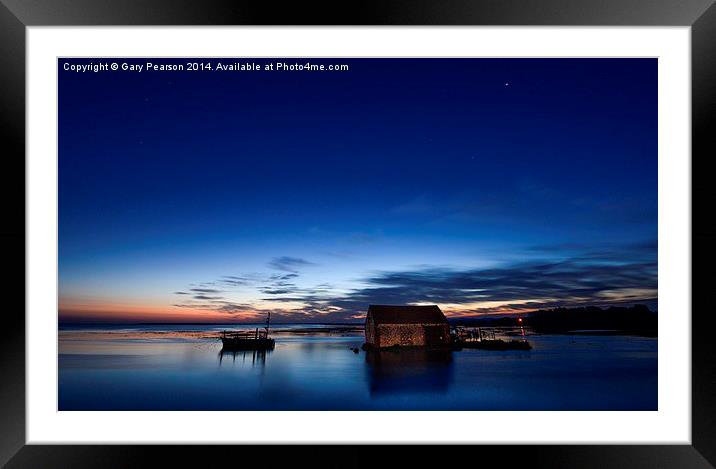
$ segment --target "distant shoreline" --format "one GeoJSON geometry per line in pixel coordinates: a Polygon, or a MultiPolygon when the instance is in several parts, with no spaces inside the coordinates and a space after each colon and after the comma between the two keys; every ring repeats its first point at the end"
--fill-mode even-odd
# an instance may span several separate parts
{"type": "MultiPolygon", "coordinates": [[[[261,322],[232,322],[228,323],[224,322],[58,322],[59,327],[68,326],[178,326],[183,325],[206,326],[257,326],[264,327],[266,323],[263,321],[261,322]]],[[[286,322],[278,323],[271,323],[272,328],[275,327],[291,325],[340,326],[363,326],[363,322],[344,323],[322,322],[286,322]]]]}
{"type": "MultiPolygon", "coordinates": [[[[363,324],[350,324],[334,325],[315,323],[311,325],[325,327],[299,327],[303,324],[283,324],[283,326],[293,325],[298,327],[293,328],[277,327],[272,329],[272,333],[276,335],[294,335],[298,336],[307,335],[336,335],[362,333],[364,329],[363,324]]],[[[603,329],[557,330],[537,330],[531,327],[524,327],[529,335],[594,336],[629,336],[649,338],[658,338],[657,334],[650,331],[603,329]]],[[[88,329],[84,330],[60,329],[59,332],[71,333],[96,333],[105,332],[111,334],[120,333],[112,331],[101,331],[102,327],[110,329],[115,328],[120,329],[124,327],[153,326],[216,326],[217,324],[200,323],[196,324],[159,323],[147,324],[111,324],[103,323],[101,324],[87,324],[83,326],[96,328],[101,330],[88,329]]],[[[209,332],[205,331],[181,330],[177,331],[137,331],[143,334],[190,333],[194,332],[204,334],[209,332]]],[[[516,331],[516,326],[473,326],[493,330],[501,330],[516,331]]],[[[241,324],[245,326],[259,326],[255,324],[241,324]]],[[[216,338],[219,332],[215,330],[216,338]]],[[[215,338],[213,335],[205,338],[215,338]]]]}
{"type": "MultiPolygon", "coordinates": [[[[465,317],[448,319],[452,326],[491,328],[505,328],[524,327],[535,333],[580,335],[587,334],[614,335],[633,335],[647,337],[658,337],[658,313],[650,310],[646,305],[616,306],[605,308],[594,307],[558,308],[536,311],[519,315],[465,317]]],[[[154,326],[177,327],[183,326],[222,327],[264,327],[266,322],[88,322],[60,321],[59,329],[90,327],[150,327],[154,326]]],[[[364,322],[276,322],[271,325],[275,332],[300,334],[315,333],[330,333],[353,332],[363,329],[364,322]]]]}

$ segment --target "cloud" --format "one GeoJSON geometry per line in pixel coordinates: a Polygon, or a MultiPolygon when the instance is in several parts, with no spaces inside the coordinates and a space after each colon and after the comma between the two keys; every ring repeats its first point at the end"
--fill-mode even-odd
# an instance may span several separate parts
{"type": "Polygon", "coordinates": [[[247,285],[251,282],[247,277],[231,276],[223,276],[217,281],[221,284],[228,286],[235,287],[247,285]]]}
{"type": "MultiPolygon", "coordinates": [[[[311,287],[299,286],[293,282],[300,275],[295,273],[288,274],[278,274],[270,275],[265,281],[263,285],[257,286],[257,290],[266,295],[293,295],[289,297],[281,297],[279,301],[287,301],[283,298],[307,298],[332,292],[333,287],[326,283],[321,283],[311,287]]],[[[262,300],[267,300],[272,301],[274,297],[269,298],[262,298],[262,300]]]]}
{"type": "MultiPolygon", "coordinates": [[[[657,246],[655,240],[640,243],[592,245],[572,244],[536,246],[526,250],[530,255],[520,262],[508,262],[488,268],[455,268],[426,266],[405,270],[375,272],[357,280],[358,288],[340,291],[325,283],[307,287],[294,284],[300,274],[294,272],[275,274],[251,280],[259,295],[249,304],[239,304],[209,294],[219,292],[212,289],[190,289],[198,293],[188,307],[224,312],[231,314],[245,313],[262,314],[270,309],[264,302],[271,302],[270,310],[286,320],[339,321],[354,320],[362,317],[370,304],[401,304],[432,303],[446,306],[448,312],[463,315],[523,311],[561,306],[633,304],[638,302],[655,306],[657,299],[657,246]],[[286,304],[286,308],[275,308],[276,304],[286,304]]],[[[301,259],[277,258],[277,264],[284,268],[312,264],[301,259]]]]}
{"type": "Polygon", "coordinates": [[[639,245],[630,245],[611,250],[583,250],[566,258],[546,259],[505,264],[498,267],[473,269],[455,269],[436,267],[427,267],[406,271],[379,272],[361,280],[363,288],[355,289],[343,295],[326,296],[326,291],[304,290],[295,292],[290,296],[276,296],[269,300],[306,304],[305,310],[312,310],[319,314],[329,308],[338,308],[344,318],[365,312],[369,304],[393,304],[426,303],[462,305],[459,309],[472,313],[486,313],[585,304],[613,304],[627,302],[655,302],[657,297],[657,275],[656,252],[654,242],[639,245]],[[470,309],[475,304],[484,306],[470,309]]]}
{"type": "Polygon", "coordinates": [[[576,260],[589,260],[621,263],[625,263],[647,259],[656,261],[658,243],[655,239],[633,243],[622,244],[608,243],[593,244],[575,243],[563,243],[548,245],[543,245],[531,246],[526,250],[535,253],[545,255],[570,257],[576,260]]]}
{"type": "Polygon", "coordinates": [[[646,263],[619,265],[600,264],[569,259],[555,262],[537,262],[519,263],[491,269],[455,270],[435,268],[413,271],[381,273],[366,280],[372,286],[355,292],[351,296],[352,300],[379,298],[402,303],[407,302],[466,303],[544,298],[568,299],[573,298],[593,298],[602,292],[627,288],[639,288],[656,287],[656,264],[646,263]]]}
{"type": "Polygon", "coordinates": [[[192,302],[173,304],[172,306],[179,308],[195,310],[201,309],[202,310],[224,313],[231,316],[240,315],[249,319],[252,319],[260,313],[253,305],[232,302],[230,301],[213,300],[208,303],[202,303],[192,302]]]}
{"type": "Polygon", "coordinates": [[[270,276],[269,279],[275,281],[282,281],[294,279],[300,276],[299,275],[298,273],[290,273],[288,274],[275,274],[270,276]]]}
{"type": "Polygon", "coordinates": [[[274,269],[293,273],[298,272],[300,268],[311,266],[315,264],[304,259],[286,256],[281,256],[283,257],[278,257],[271,260],[268,265],[274,269]]]}
{"type": "MultiPolygon", "coordinates": [[[[215,295],[226,291],[213,288],[203,288],[207,286],[222,284],[228,287],[239,287],[248,286],[265,295],[296,294],[307,294],[308,290],[297,287],[292,281],[299,277],[299,273],[289,272],[268,275],[264,274],[228,275],[221,276],[218,280],[211,282],[205,282],[190,284],[190,286],[202,286],[188,289],[188,292],[181,291],[174,293],[182,295],[192,295],[191,298],[172,306],[189,309],[219,312],[255,319],[253,316],[265,314],[259,305],[235,302],[224,296],[215,295]]],[[[289,314],[287,309],[283,314],[289,314]]]]}
{"type": "Polygon", "coordinates": [[[279,295],[292,293],[296,290],[290,289],[272,289],[268,288],[266,289],[262,289],[263,294],[274,295],[279,295]]]}
{"type": "Polygon", "coordinates": [[[190,290],[191,292],[204,293],[219,293],[222,291],[217,289],[201,288],[191,288],[190,290]]]}

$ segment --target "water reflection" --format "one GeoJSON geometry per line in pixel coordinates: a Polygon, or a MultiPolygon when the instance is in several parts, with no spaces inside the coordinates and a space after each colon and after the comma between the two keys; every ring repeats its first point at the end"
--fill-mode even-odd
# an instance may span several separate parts
{"type": "Polygon", "coordinates": [[[453,379],[453,351],[441,349],[401,349],[397,350],[370,351],[366,352],[366,368],[368,373],[369,387],[371,396],[384,394],[421,393],[444,393],[448,391],[453,379]]]}
{"type": "Polygon", "coordinates": [[[267,353],[271,353],[271,350],[234,350],[222,348],[218,353],[219,365],[220,367],[225,360],[231,359],[232,364],[236,363],[238,357],[242,364],[247,364],[247,359],[250,360],[251,366],[256,366],[265,367],[267,353]]]}
{"type": "Polygon", "coordinates": [[[656,410],[658,400],[657,339],[625,336],[530,335],[533,351],[494,351],[467,349],[453,353],[437,350],[410,350],[354,353],[352,349],[361,345],[363,336],[282,335],[273,352],[221,350],[215,331],[206,329],[200,337],[191,330],[190,335],[159,338],[152,329],[147,340],[139,330],[130,339],[123,330],[121,340],[108,335],[100,339],[91,331],[59,337],[58,407],[62,410],[272,410],[576,410],[656,410]]]}

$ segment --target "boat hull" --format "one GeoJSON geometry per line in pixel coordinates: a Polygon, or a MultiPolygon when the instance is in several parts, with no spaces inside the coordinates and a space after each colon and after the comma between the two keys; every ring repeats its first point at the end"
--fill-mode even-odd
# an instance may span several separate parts
{"type": "Polygon", "coordinates": [[[268,338],[259,338],[255,339],[222,337],[223,348],[229,350],[273,350],[275,346],[275,342],[274,339],[268,338]]]}

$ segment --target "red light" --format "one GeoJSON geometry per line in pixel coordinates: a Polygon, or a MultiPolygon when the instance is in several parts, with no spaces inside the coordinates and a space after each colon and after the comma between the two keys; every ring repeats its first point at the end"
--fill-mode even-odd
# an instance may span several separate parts
{"type": "Polygon", "coordinates": [[[518,318],[518,322],[521,323],[522,323],[522,318],[518,318]]]}

